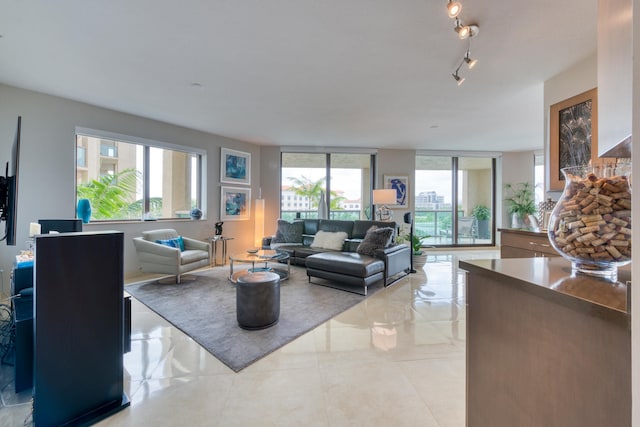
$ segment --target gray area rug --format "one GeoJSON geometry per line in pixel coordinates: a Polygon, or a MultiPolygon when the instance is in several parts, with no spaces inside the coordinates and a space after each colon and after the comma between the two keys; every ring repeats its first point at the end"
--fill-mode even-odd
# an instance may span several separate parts
{"type": "MultiPolygon", "coordinates": [[[[188,335],[234,371],[239,371],[312,329],[367,298],[350,292],[307,283],[305,268],[291,266],[291,278],[281,282],[281,302],[279,322],[270,328],[249,332],[237,326],[236,313],[236,287],[228,279],[228,268],[218,268],[205,272],[191,275],[196,279],[178,284],[163,284],[157,281],[126,286],[124,290],[188,335]]],[[[369,287],[368,297],[383,288],[381,283],[369,287]]]]}

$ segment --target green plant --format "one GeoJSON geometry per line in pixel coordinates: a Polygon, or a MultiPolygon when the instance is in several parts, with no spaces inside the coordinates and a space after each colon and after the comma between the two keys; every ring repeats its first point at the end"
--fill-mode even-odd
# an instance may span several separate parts
{"type": "Polygon", "coordinates": [[[473,208],[472,212],[472,216],[473,216],[478,220],[488,220],[490,217],[490,212],[489,208],[483,205],[477,205],[473,208]]]}
{"type": "Polygon", "coordinates": [[[530,214],[534,214],[536,210],[533,191],[531,184],[527,182],[511,184],[505,184],[504,188],[507,197],[503,200],[507,203],[507,209],[510,214],[517,214],[520,218],[530,214]]]}
{"type": "Polygon", "coordinates": [[[431,236],[429,235],[422,235],[414,234],[411,237],[410,234],[405,234],[400,236],[398,240],[401,242],[407,242],[411,246],[413,255],[422,255],[422,240],[431,236]]]}

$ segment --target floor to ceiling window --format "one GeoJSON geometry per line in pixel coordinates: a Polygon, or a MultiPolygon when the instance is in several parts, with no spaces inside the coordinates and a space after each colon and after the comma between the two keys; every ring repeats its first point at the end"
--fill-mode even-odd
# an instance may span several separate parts
{"type": "Polygon", "coordinates": [[[458,157],[421,154],[416,156],[415,185],[415,233],[423,237],[423,245],[447,246],[490,245],[494,243],[494,222],[493,217],[494,205],[495,159],[490,157],[458,157]]]}
{"type": "Polygon", "coordinates": [[[345,220],[371,219],[370,200],[372,177],[373,153],[322,153],[282,152],[281,157],[281,218],[289,220],[296,218],[325,218],[345,220]]]}

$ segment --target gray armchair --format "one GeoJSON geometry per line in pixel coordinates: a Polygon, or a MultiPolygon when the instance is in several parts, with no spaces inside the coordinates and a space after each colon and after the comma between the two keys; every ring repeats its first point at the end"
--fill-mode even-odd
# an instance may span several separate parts
{"type": "Polygon", "coordinates": [[[203,267],[209,266],[211,258],[211,247],[209,243],[185,237],[183,237],[185,249],[183,252],[178,248],[170,247],[162,244],[156,243],[156,240],[166,240],[179,237],[178,233],[172,229],[160,229],[142,232],[142,237],[137,237],[133,238],[134,246],[143,272],[176,275],[176,283],[180,283],[181,274],[203,267]]]}

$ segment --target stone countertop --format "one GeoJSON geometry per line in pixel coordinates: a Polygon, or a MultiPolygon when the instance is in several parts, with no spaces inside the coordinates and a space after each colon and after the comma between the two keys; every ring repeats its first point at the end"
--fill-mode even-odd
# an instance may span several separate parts
{"type": "Polygon", "coordinates": [[[575,276],[571,276],[571,263],[561,257],[541,258],[534,258],[472,260],[459,262],[459,267],[471,274],[477,274],[486,275],[519,287],[523,290],[562,305],[576,309],[589,311],[593,314],[629,324],[630,320],[627,303],[627,284],[631,279],[630,264],[618,269],[618,282],[613,282],[602,279],[580,274],[575,276]]]}
{"type": "Polygon", "coordinates": [[[546,230],[538,229],[539,228],[533,229],[527,229],[521,228],[523,229],[507,228],[498,228],[497,231],[502,232],[508,232],[518,234],[533,236],[542,236],[547,237],[547,232],[546,230]]]}

